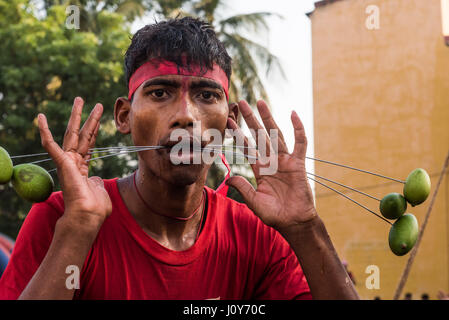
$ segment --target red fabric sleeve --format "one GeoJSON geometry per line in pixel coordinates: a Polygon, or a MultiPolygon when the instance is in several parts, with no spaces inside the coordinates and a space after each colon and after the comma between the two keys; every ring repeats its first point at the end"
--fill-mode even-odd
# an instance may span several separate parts
{"type": "Polygon", "coordinates": [[[271,248],[270,260],[261,281],[258,285],[255,292],[255,299],[268,300],[311,300],[312,298],[308,284],[295,254],[288,243],[280,234],[276,232],[274,238],[273,244],[271,248]]]}
{"type": "Polygon", "coordinates": [[[40,265],[47,252],[52,240],[56,223],[63,212],[59,212],[55,207],[46,202],[42,202],[33,205],[24,222],[17,237],[15,245],[7,267],[0,280],[0,300],[12,300],[18,298],[40,265]]]}

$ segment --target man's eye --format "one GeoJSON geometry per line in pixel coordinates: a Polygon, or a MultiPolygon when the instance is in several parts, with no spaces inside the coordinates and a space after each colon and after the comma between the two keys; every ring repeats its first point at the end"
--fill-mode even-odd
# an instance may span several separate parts
{"type": "Polygon", "coordinates": [[[200,95],[202,99],[207,100],[212,100],[214,98],[219,98],[218,94],[215,93],[210,91],[202,91],[200,95]]]}
{"type": "Polygon", "coordinates": [[[162,89],[158,89],[150,91],[149,90],[148,94],[156,98],[162,98],[166,95],[166,91],[162,89]]]}

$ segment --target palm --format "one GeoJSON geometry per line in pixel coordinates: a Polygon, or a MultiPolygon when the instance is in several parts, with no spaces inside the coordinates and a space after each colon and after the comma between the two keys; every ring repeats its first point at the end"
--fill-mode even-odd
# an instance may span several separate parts
{"type": "Polygon", "coordinates": [[[78,98],[75,100],[72,112],[65,135],[62,150],[54,140],[48,126],[45,116],[39,114],[39,128],[41,136],[42,144],[48,152],[56,165],[59,179],[63,193],[66,212],[86,212],[97,218],[103,220],[112,211],[112,205],[108,194],[104,188],[102,181],[99,177],[88,177],[88,161],[90,158],[89,149],[95,145],[96,136],[99,129],[99,122],[103,109],[101,105],[97,105],[92,112],[82,129],[79,131],[83,103],[82,99],[78,98]]]}
{"type": "MultiPolygon", "coordinates": [[[[314,217],[316,213],[313,202],[312,192],[306,176],[305,165],[306,140],[303,128],[298,116],[292,116],[292,120],[295,131],[295,150],[289,154],[281,133],[279,131],[278,146],[278,154],[273,154],[271,159],[277,160],[277,170],[271,174],[261,175],[259,170],[264,166],[259,160],[251,165],[257,182],[257,190],[253,189],[249,183],[241,177],[231,177],[229,184],[237,188],[245,199],[248,205],[265,224],[278,228],[283,228],[295,224],[304,222],[314,217]]],[[[251,109],[244,101],[238,105],[249,128],[257,130],[262,128],[252,113],[251,109]]],[[[264,122],[266,130],[277,128],[265,103],[260,101],[258,105],[259,111],[264,122]]],[[[230,128],[240,130],[234,122],[230,122],[230,128]]]]}

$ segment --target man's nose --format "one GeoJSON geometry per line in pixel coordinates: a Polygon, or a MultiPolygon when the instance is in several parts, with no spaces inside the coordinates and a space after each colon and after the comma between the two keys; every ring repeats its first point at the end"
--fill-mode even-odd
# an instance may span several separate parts
{"type": "Polygon", "coordinates": [[[188,95],[182,95],[177,101],[175,106],[176,110],[170,128],[185,128],[192,127],[193,129],[193,124],[195,120],[195,109],[194,105],[188,95]]]}

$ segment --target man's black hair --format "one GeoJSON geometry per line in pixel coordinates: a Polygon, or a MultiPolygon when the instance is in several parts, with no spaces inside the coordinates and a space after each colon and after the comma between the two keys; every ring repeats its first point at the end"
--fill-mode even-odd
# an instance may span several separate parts
{"type": "Polygon", "coordinates": [[[190,64],[195,64],[200,66],[202,71],[206,72],[208,69],[212,69],[215,62],[226,74],[229,81],[231,76],[231,59],[226,50],[223,44],[219,41],[213,28],[210,24],[199,19],[188,17],[176,18],[147,25],[136,32],[128,49],[125,55],[125,69],[126,83],[129,85],[130,76],[144,63],[153,58],[170,61],[180,66],[188,69],[190,64]]]}

